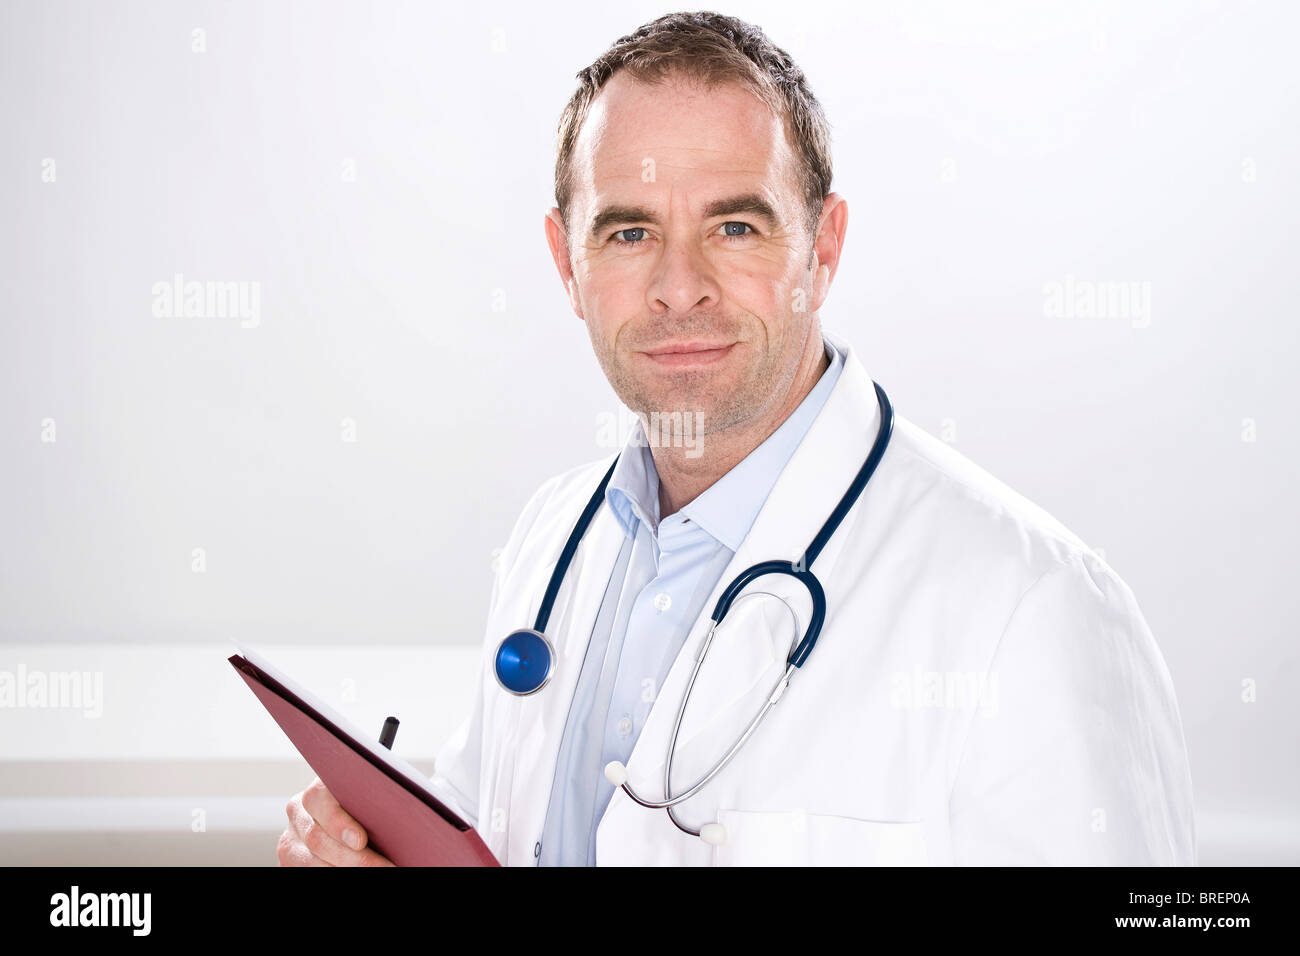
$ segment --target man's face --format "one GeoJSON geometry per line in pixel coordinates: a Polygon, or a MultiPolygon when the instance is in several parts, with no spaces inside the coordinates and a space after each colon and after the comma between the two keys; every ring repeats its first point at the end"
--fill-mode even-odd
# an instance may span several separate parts
{"type": "MultiPolygon", "coordinates": [[[[815,260],[797,177],[797,159],[786,141],[781,120],[749,92],[733,84],[708,90],[676,80],[660,85],[645,85],[618,73],[597,96],[575,146],[573,195],[568,224],[569,276],[560,264],[575,311],[586,323],[596,356],[616,393],[628,408],[641,414],[681,412],[698,413],[702,434],[752,422],[786,400],[807,345],[825,283],[813,284],[815,260]]],[[[564,253],[562,242],[557,250],[558,212],[552,210],[551,245],[560,263],[564,253]]]]}

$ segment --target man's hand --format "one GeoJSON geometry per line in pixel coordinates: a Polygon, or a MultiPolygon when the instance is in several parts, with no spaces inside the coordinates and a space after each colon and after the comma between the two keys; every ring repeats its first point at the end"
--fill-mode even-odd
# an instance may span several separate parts
{"type": "Polygon", "coordinates": [[[281,836],[277,846],[277,857],[281,866],[394,866],[390,860],[373,850],[366,848],[368,837],[361,825],[345,811],[317,777],[305,790],[292,796],[286,807],[289,825],[281,836]]]}

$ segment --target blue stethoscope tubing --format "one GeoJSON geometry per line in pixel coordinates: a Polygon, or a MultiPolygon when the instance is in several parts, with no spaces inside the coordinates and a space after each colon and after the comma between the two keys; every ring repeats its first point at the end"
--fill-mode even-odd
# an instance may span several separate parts
{"type": "MultiPolygon", "coordinates": [[[[894,415],[892,404],[881,385],[873,382],[882,418],[871,450],[846,492],[798,561],[768,560],[751,566],[739,574],[722,593],[711,616],[712,622],[678,713],[665,771],[665,801],[644,800],[627,785],[625,771],[621,781],[607,773],[637,804],[656,809],[667,809],[675,824],[690,835],[701,835],[676,819],[671,807],[694,795],[726,765],[787,688],[793,674],[806,662],[818,640],[826,615],[825,590],[810,569],[869,482],[885,452],[893,433],[894,415]],[[788,657],[786,672],[761,712],[751,723],[726,756],[693,786],[674,797],[668,787],[675,741],[694,682],[717,627],[747,585],[766,574],[786,574],[804,583],[812,599],[812,613],[806,633],[788,657]]],[[[528,696],[545,687],[553,673],[555,653],[545,634],[551,610],[568,568],[582,538],[603,501],[608,484],[618,460],[610,466],[574,526],[552,574],[532,628],[514,631],[501,642],[495,656],[495,671],[498,682],[507,691],[518,696],[528,696]]]]}

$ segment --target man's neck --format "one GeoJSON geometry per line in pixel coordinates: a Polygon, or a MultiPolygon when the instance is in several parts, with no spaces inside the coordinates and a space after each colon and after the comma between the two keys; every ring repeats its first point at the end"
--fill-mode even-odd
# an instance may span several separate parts
{"type": "Polygon", "coordinates": [[[777,430],[801,404],[830,365],[819,328],[815,337],[815,351],[809,349],[801,361],[791,389],[783,403],[763,419],[717,433],[709,433],[706,440],[697,439],[698,456],[689,458],[686,453],[697,450],[673,445],[652,445],[651,451],[659,481],[659,505],[661,518],[674,514],[695,499],[730,471],[777,430]]]}

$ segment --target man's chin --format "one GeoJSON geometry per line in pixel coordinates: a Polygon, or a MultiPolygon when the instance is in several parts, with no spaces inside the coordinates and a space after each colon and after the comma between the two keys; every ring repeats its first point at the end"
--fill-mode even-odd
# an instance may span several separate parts
{"type": "Polygon", "coordinates": [[[725,403],[719,397],[732,394],[730,386],[711,386],[707,385],[696,387],[690,385],[668,391],[654,390],[651,394],[651,400],[642,404],[646,414],[656,413],[665,414],[680,413],[701,414],[712,417],[720,405],[725,403]]]}

